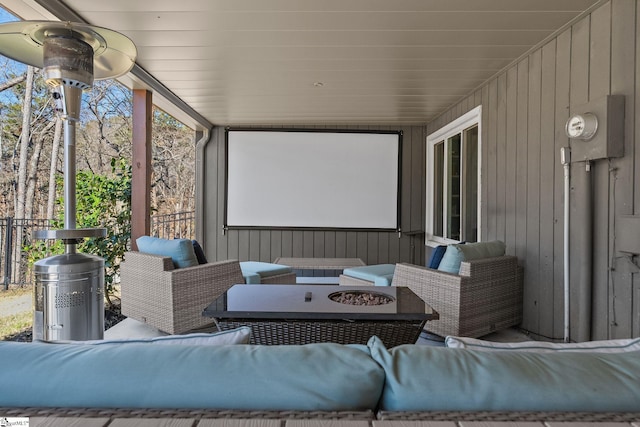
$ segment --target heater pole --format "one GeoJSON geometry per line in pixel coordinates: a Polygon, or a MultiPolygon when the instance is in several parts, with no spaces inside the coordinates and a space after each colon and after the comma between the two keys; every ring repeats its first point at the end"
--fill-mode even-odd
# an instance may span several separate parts
{"type": "Polygon", "coordinates": [[[63,120],[64,126],[64,182],[63,186],[64,190],[64,228],[69,230],[76,229],[76,165],[75,161],[76,157],[75,134],[76,130],[75,121],[67,118],[63,120]]]}

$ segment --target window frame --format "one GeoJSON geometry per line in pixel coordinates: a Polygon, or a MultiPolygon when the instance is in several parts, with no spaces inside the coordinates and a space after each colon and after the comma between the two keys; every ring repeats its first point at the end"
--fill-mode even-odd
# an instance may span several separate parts
{"type": "MultiPolygon", "coordinates": [[[[481,241],[481,207],[482,199],[481,195],[482,159],[482,107],[478,106],[434,132],[428,135],[426,141],[426,199],[425,222],[425,245],[432,247],[444,244],[458,243],[458,241],[440,236],[435,236],[433,223],[434,219],[434,198],[435,194],[433,174],[434,173],[435,161],[434,149],[436,145],[458,134],[462,134],[468,129],[474,126],[478,126],[477,149],[478,156],[477,172],[478,176],[477,191],[477,241],[481,241]]],[[[446,149],[445,151],[445,164],[446,162],[446,149]]],[[[443,235],[446,231],[443,227],[443,235]]]]}

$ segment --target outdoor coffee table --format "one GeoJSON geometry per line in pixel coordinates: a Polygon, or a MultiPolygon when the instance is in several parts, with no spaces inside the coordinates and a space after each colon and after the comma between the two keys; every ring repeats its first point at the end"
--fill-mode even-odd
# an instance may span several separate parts
{"type": "Polygon", "coordinates": [[[234,286],[204,309],[203,315],[214,319],[221,331],[249,325],[252,329],[251,343],[268,345],[283,344],[303,344],[325,342],[365,344],[373,334],[378,336],[387,347],[416,342],[427,320],[438,320],[438,314],[407,287],[336,286],[330,285],[250,285],[240,284],[234,286]],[[337,292],[367,293],[372,292],[390,296],[394,301],[381,305],[352,305],[333,301],[328,297],[337,292]]]}
{"type": "Polygon", "coordinates": [[[299,258],[295,257],[293,258],[279,257],[275,259],[274,263],[288,266],[293,269],[306,270],[342,270],[346,268],[363,266],[367,265],[359,258],[299,258]]]}

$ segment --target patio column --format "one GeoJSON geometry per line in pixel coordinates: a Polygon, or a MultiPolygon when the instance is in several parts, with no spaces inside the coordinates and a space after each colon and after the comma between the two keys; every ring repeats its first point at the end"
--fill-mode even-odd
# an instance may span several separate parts
{"type": "Polygon", "coordinates": [[[133,89],[133,96],[132,163],[131,224],[131,250],[137,250],[136,239],[141,236],[150,234],[151,191],[151,156],[152,134],[152,92],[144,89],[133,89]]]}

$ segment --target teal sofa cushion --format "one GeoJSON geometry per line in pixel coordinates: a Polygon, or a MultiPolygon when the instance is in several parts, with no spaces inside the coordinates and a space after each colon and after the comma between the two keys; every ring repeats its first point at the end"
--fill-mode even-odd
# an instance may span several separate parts
{"type": "Polygon", "coordinates": [[[384,370],[371,358],[367,346],[349,346],[330,343],[289,346],[224,345],[220,346],[127,344],[83,345],[6,342],[0,342],[0,360],[19,362],[11,364],[11,369],[0,369],[0,383],[6,392],[0,393],[0,407],[177,408],[203,408],[241,410],[301,410],[310,411],[365,410],[375,408],[380,397],[384,381],[384,370]]]}
{"type": "Polygon", "coordinates": [[[161,345],[207,345],[211,346],[216,345],[249,344],[252,331],[249,326],[242,326],[235,329],[226,330],[214,333],[194,333],[179,335],[169,335],[165,334],[160,331],[154,336],[146,336],[115,338],[106,338],[102,340],[74,341],[54,341],[53,344],[66,343],[76,345],[98,345],[121,344],[132,344],[136,343],[140,344],[161,345]]]}
{"type": "Polygon", "coordinates": [[[188,239],[164,239],[148,236],[142,236],[135,240],[139,251],[145,253],[167,257],[171,257],[175,267],[180,268],[195,266],[199,265],[194,249],[192,241],[188,239]]]}
{"type": "Polygon", "coordinates": [[[246,272],[242,272],[245,283],[246,284],[260,284],[261,282],[261,277],[259,274],[255,273],[250,273],[246,272]]]}
{"type": "Polygon", "coordinates": [[[377,337],[372,337],[368,343],[372,356],[385,370],[385,385],[380,404],[380,410],[397,411],[581,411],[614,412],[637,411],[640,406],[639,374],[640,370],[640,352],[606,354],[600,353],[543,353],[504,351],[500,352],[489,352],[426,346],[404,345],[387,350],[377,337]]]}
{"type": "Polygon", "coordinates": [[[292,269],[288,266],[277,264],[264,262],[252,261],[241,261],[240,265],[243,275],[257,274],[261,277],[268,277],[283,274],[291,273],[292,269]]]}
{"type": "Polygon", "coordinates": [[[496,241],[448,245],[444,254],[438,266],[438,270],[455,274],[458,274],[461,262],[471,260],[496,257],[505,255],[505,246],[504,242],[496,240],[496,241]]]}
{"type": "Polygon", "coordinates": [[[610,353],[636,351],[640,351],[640,338],[626,339],[603,340],[574,343],[557,343],[538,341],[512,342],[495,342],[465,337],[447,336],[445,340],[445,346],[449,348],[464,348],[479,351],[518,351],[541,352],[587,352],[610,353]]]}
{"type": "Polygon", "coordinates": [[[379,264],[375,265],[370,265],[358,267],[345,268],[343,271],[344,275],[368,281],[377,286],[390,286],[392,281],[395,268],[395,264],[379,264]]]}

